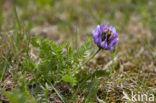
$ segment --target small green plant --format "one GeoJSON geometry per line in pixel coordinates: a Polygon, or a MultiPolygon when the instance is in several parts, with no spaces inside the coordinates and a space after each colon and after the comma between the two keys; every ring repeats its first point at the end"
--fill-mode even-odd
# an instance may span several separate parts
{"type": "MultiPolygon", "coordinates": [[[[94,42],[96,43],[99,48],[96,52],[89,56],[89,51],[91,47],[91,45],[93,41],[91,40],[86,41],[82,46],[75,51],[73,49],[68,42],[57,44],[47,39],[37,38],[32,38],[32,42],[31,42],[33,47],[37,48],[39,53],[35,53],[37,58],[34,62],[29,59],[31,58],[25,58],[22,63],[25,70],[29,71],[34,71],[35,77],[34,75],[34,80],[39,84],[45,85],[50,85],[53,90],[55,91],[58,96],[63,102],[67,102],[67,100],[55,87],[59,86],[63,86],[67,85],[65,88],[69,89],[69,92],[74,95],[73,96],[69,97],[74,99],[74,97],[78,98],[76,96],[83,91],[85,95],[87,93],[85,102],[93,101],[95,100],[90,97],[95,97],[98,90],[97,88],[98,86],[98,80],[97,78],[105,76],[109,76],[112,71],[108,72],[105,71],[100,69],[96,69],[95,71],[91,72],[87,71],[87,69],[81,71],[81,67],[85,65],[89,61],[100,51],[103,49],[108,50],[112,50],[117,42],[118,40],[118,35],[114,27],[110,27],[110,29],[107,24],[106,26],[102,23],[101,27],[97,26],[93,33],[94,42]],[[106,29],[104,30],[100,31],[100,27],[106,29]],[[104,32],[101,36],[100,32],[104,32]],[[105,35],[108,31],[109,35],[105,35]],[[106,36],[104,40],[103,40],[103,36],[106,36]],[[102,40],[103,41],[96,41],[98,40],[102,40]],[[89,58],[87,59],[84,58],[89,58]]],[[[41,87],[44,91],[45,97],[47,97],[48,93],[48,89],[43,88],[44,86],[41,87]]]]}
{"type": "MultiPolygon", "coordinates": [[[[54,42],[47,39],[45,40],[37,38],[33,38],[32,43],[33,46],[39,48],[39,55],[40,63],[35,65],[36,72],[38,72],[38,74],[40,77],[38,80],[50,82],[54,83],[54,84],[59,82],[62,81],[66,83],[68,83],[72,86],[74,86],[77,84],[77,80],[75,76],[75,75],[77,72],[76,67],[77,69],[80,65],[80,63],[88,54],[88,52],[91,46],[92,40],[89,40],[82,45],[74,54],[74,52],[73,48],[67,43],[55,44],[54,42]]],[[[30,64],[28,63],[26,64],[30,66],[30,64]]]]}
{"type": "Polygon", "coordinates": [[[90,54],[91,45],[93,41],[92,39],[87,40],[81,47],[76,50],[74,50],[70,44],[66,42],[57,44],[52,41],[48,39],[44,39],[40,37],[35,37],[31,39],[31,45],[33,49],[28,49],[27,54],[23,60],[22,59],[22,64],[20,68],[23,68],[22,73],[26,75],[31,75],[33,76],[30,81],[26,83],[25,78],[22,78],[20,82],[20,88],[16,89],[11,92],[7,92],[6,95],[9,99],[11,101],[15,103],[21,103],[21,101],[29,102],[33,102],[37,101],[42,102],[48,102],[51,100],[49,99],[54,99],[54,97],[49,97],[50,94],[55,94],[61,101],[65,103],[72,102],[76,101],[79,97],[78,97],[79,94],[80,97],[83,93],[83,97],[87,98],[84,101],[85,103],[94,102],[98,99],[97,95],[99,82],[99,77],[110,76],[113,70],[113,69],[108,70],[110,71],[102,70],[101,68],[97,68],[97,69],[91,72],[87,69],[88,68],[82,70],[81,68],[85,66],[85,64],[95,57],[95,55],[104,49],[105,50],[112,50],[116,44],[118,40],[118,35],[114,27],[108,27],[108,25],[101,24],[99,28],[99,26],[93,31],[93,36],[95,44],[99,47],[97,51],[90,54]],[[30,88],[27,88],[31,85],[39,85],[32,88],[36,89],[33,93],[30,88]],[[31,91],[32,93],[33,95],[37,94],[34,98],[31,94],[31,91]],[[16,99],[16,94],[20,95],[16,99]],[[38,99],[33,99],[36,97],[38,99]],[[102,34],[100,33],[103,32],[102,34]],[[106,34],[108,33],[109,35],[106,34]]]}
{"type": "Polygon", "coordinates": [[[31,95],[28,90],[27,88],[27,84],[25,78],[25,76],[22,76],[20,79],[19,87],[20,86],[18,89],[15,89],[11,92],[4,92],[4,94],[8,97],[9,101],[13,102],[14,103],[31,103],[29,102],[34,103],[36,103],[34,97],[32,96],[31,95]]]}
{"type": "MultiPolygon", "coordinates": [[[[32,38],[32,45],[37,48],[39,48],[39,52],[38,57],[37,59],[39,63],[37,64],[33,64],[32,62],[28,62],[29,59],[24,60],[24,64],[23,62],[24,67],[30,68],[34,68],[35,75],[36,74],[34,79],[38,81],[38,83],[42,83],[44,85],[45,82],[49,84],[46,85],[51,85],[52,89],[56,90],[55,91],[62,101],[67,102],[64,98],[53,85],[53,84],[58,85],[68,85],[67,87],[73,95],[69,98],[73,98],[84,89],[84,90],[90,94],[86,95],[87,99],[86,102],[88,102],[92,96],[95,96],[97,91],[98,79],[95,78],[106,76],[109,76],[110,73],[103,70],[97,69],[94,72],[90,73],[87,69],[85,70],[81,70],[82,65],[83,66],[98,53],[101,49],[100,49],[87,59],[84,59],[89,55],[89,51],[91,47],[92,41],[93,40],[89,40],[85,42],[82,46],[75,51],[73,49],[69,44],[70,43],[65,43],[57,44],[47,39],[36,38],[32,38]],[[91,83],[86,81],[91,80],[91,83]]],[[[77,96],[75,99],[76,100],[77,96]]]]}

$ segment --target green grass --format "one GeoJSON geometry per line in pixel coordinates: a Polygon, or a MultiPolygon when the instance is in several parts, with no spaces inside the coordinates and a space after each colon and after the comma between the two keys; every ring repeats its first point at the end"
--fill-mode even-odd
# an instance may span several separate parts
{"type": "Polygon", "coordinates": [[[155,8],[156,4],[155,0],[148,1],[146,0],[99,0],[51,0],[28,0],[24,1],[20,0],[15,0],[11,3],[10,0],[1,0],[2,8],[0,8],[0,93],[0,102],[27,103],[49,103],[58,102],[77,103],[81,102],[88,103],[96,103],[101,101],[101,103],[123,103],[127,100],[122,99],[123,95],[123,91],[130,95],[131,95],[131,90],[137,93],[138,92],[149,94],[156,94],[155,88],[156,82],[155,83],[156,55],[156,50],[155,46],[156,36],[153,34],[156,30],[155,19],[155,8]],[[101,22],[107,23],[107,22],[116,27],[119,34],[119,42],[114,51],[102,51],[94,58],[86,64],[82,66],[82,65],[87,58],[98,49],[91,41],[84,42],[92,38],[92,32],[96,25],[103,23],[101,22]]]}

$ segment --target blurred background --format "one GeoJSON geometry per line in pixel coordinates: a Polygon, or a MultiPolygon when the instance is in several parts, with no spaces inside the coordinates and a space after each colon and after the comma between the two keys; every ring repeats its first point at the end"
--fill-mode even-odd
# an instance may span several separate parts
{"type": "MultiPolygon", "coordinates": [[[[120,87],[116,86],[116,82],[124,81],[120,75],[127,76],[126,73],[134,73],[129,75],[128,74],[130,82],[125,80],[124,86],[128,87],[129,82],[134,86],[128,88],[137,89],[139,88],[147,90],[150,86],[150,90],[155,91],[156,81],[155,75],[156,73],[156,8],[156,0],[0,0],[1,5],[0,8],[0,71],[0,75],[5,77],[4,81],[2,85],[6,87],[11,85],[10,84],[6,84],[5,80],[10,79],[7,74],[10,70],[9,63],[6,67],[6,59],[7,57],[10,61],[12,57],[16,58],[18,51],[22,50],[22,48],[26,48],[29,38],[40,35],[44,38],[48,38],[56,42],[69,42],[76,48],[80,46],[83,42],[89,38],[92,38],[92,32],[95,27],[99,24],[108,22],[112,25],[115,26],[119,34],[119,41],[118,45],[116,49],[117,53],[117,58],[116,63],[117,65],[116,70],[117,74],[116,74],[110,79],[111,83],[111,91],[114,93],[118,93],[120,87]],[[17,35],[18,32],[23,32],[26,36],[21,35],[17,35]],[[146,86],[142,84],[141,80],[148,84],[146,86]],[[134,80],[136,84],[132,83],[134,80]]],[[[109,52],[105,53],[102,53],[96,57],[96,61],[92,62],[96,65],[99,65],[105,68],[105,66],[112,58],[107,55],[113,55],[109,52]]],[[[18,60],[20,61],[25,54],[20,55],[18,60]]],[[[17,68],[16,63],[13,63],[13,68],[17,68]]],[[[108,87],[104,85],[103,90],[108,89],[108,87]]],[[[118,101],[114,98],[109,101],[118,101]]],[[[12,81],[11,87],[11,89],[14,82],[12,81]]],[[[108,100],[112,96],[108,96],[108,100]]]]}
{"type": "Polygon", "coordinates": [[[1,30],[6,31],[13,29],[14,25],[16,25],[14,21],[16,20],[15,9],[16,6],[16,11],[20,19],[25,27],[33,34],[37,34],[41,35],[45,37],[49,37],[56,40],[60,37],[74,37],[77,33],[81,36],[89,35],[96,26],[97,24],[101,24],[102,22],[106,23],[108,22],[113,25],[117,28],[119,32],[126,32],[125,35],[134,36],[134,38],[139,37],[152,36],[152,31],[156,30],[156,11],[155,13],[156,8],[156,4],[155,0],[99,0],[98,1],[92,0],[74,0],[76,1],[70,0],[27,0],[25,1],[21,0],[1,0],[1,30]]]}

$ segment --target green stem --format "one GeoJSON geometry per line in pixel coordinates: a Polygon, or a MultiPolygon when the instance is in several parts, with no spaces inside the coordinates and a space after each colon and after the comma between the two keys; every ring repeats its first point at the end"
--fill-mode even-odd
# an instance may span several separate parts
{"type": "MultiPolygon", "coordinates": [[[[75,69],[75,72],[79,69],[84,65],[87,63],[89,62],[87,61],[89,61],[95,57],[97,53],[102,49],[100,47],[96,52],[91,55],[90,58],[87,59],[82,65],[75,69]]],[[[90,74],[87,78],[87,79],[83,80],[82,84],[81,82],[78,88],[76,89],[75,94],[79,93],[78,92],[79,87],[81,87],[83,83],[89,78],[90,78],[90,74]]]]}
{"type": "Polygon", "coordinates": [[[59,91],[51,84],[52,87],[58,96],[63,102],[63,103],[67,103],[67,101],[65,97],[61,95],[59,91]]]}
{"type": "Polygon", "coordinates": [[[84,62],[82,65],[75,69],[76,72],[78,70],[87,63],[96,56],[96,55],[101,49],[100,47],[96,52],[91,55],[90,58],[89,58],[85,61],[84,62]]]}

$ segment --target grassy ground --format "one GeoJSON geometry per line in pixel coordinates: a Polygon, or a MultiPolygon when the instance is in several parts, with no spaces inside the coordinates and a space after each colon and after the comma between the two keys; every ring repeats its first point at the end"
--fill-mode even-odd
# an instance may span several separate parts
{"type": "MultiPolygon", "coordinates": [[[[112,25],[116,27],[119,34],[119,42],[114,51],[109,52],[109,51],[100,52],[96,57],[81,69],[86,69],[91,72],[98,68],[105,70],[111,70],[111,76],[97,79],[100,81],[96,87],[98,88],[96,94],[99,99],[95,99],[94,96],[86,102],[93,103],[97,103],[103,100],[107,103],[123,103],[128,100],[122,99],[124,92],[131,96],[131,91],[137,93],[154,94],[156,98],[156,47],[156,35],[154,34],[156,31],[156,4],[155,0],[24,0],[1,0],[0,17],[0,92],[1,90],[0,98],[0,102],[5,103],[11,102],[16,103],[25,103],[22,101],[43,103],[44,102],[55,103],[61,103],[60,97],[53,87],[53,86],[46,86],[46,81],[39,82],[35,81],[38,75],[31,65],[31,64],[27,67],[23,64],[28,60],[33,63],[38,57],[38,50],[31,45],[33,37],[41,36],[45,39],[48,38],[56,43],[68,42],[75,50],[81,46],[85,41],[92,37],[92,30],[99,24],[108,22],[112,25]],[[54,92],[50,89],[54,89],[54,92]]],[[[71,90],[65,90],[62,86],[67,85],[60,82],[53,85],[64,96],[69,99],[68,102],[75,103],[80,103],[88,98],[86,90],[81,89],[79,88],[78,93],[70,92],[79,87],[72,87],[71,90]]],[[[93,52],[96,47],[94,44],[90,52],[93,52]]]]}

